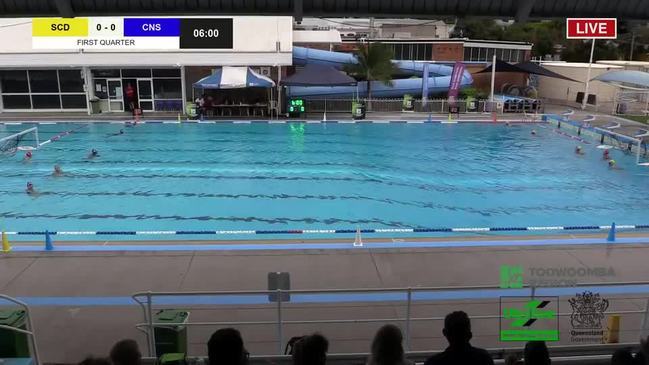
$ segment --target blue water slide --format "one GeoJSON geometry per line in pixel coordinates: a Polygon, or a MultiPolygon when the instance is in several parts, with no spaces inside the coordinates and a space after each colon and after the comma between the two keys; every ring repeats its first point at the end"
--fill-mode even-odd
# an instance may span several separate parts
{"type": "MultiPolygon", "coordinates": [[[[308,64],[316,64],[327,65],[342,69],[344,65],[357,63],[356,57],[349,53],[326,51],[301,47],[293,47],[293,64],[300,66],[308,64]]],[[[352,98],[358,93],[359,97],[367,97],[367,82],[359,82],[357,86],[311,87],[292,86],[287,88],[288,97],[313,98],[352,98]]],[[[372,87],[372,96],[381,98],[398,97],[408,94],[415,96],[422,96],[422,78],[409,78],[392,80],[392,86],[387,86],[379,82],[373,82],[372,87]]],[[[440,64],[429,64],[429,73],[428,88],[429,94],[448,91],[453,67],[440,64]]],[[[422,76],[424,63],[407,60],[403,61],[392,60],[401,74],[406,75],[422,76]]],[[[461,82],[461,88],[471,85],[473,80],[469,72],[465,70],[461,82]]]]}

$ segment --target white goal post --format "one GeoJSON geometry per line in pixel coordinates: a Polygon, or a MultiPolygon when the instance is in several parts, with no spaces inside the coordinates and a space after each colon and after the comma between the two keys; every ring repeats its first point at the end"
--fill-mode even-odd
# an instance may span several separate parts
{"type": "Polygon", "coordinates": [[[37,127],[33,127],[2,138],[0,138],[0,153],[7,154],[13,154],[17,151],[29,151],[38,149],[40,145],[37,127]]]}

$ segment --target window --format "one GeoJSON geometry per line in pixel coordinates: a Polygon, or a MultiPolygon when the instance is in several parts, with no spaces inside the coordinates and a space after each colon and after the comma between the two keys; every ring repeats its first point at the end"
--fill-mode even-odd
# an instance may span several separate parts
{"type": "Polygon", "coordinates": [[[152,72],[153,77],[169,77],[180,78],[181,76],[180,69],[153,69],[152,72]]]}
{"type": "Polygon", "coordinates": [[[29,78],[30,88],[32,93],[58,93],[59,91],[58,79],[56,70],[29,70],[29,78]]]}
{"type": "Polygon", "coordinates": [[[508,61],[506,62],[511,62],[511,50],[509,49],[504,49],[503,52],[503,60],[508,61]]]}
{"type": "Polygon", "coordinates": [[[60,99],[60,95],[56,94],[45,94],[43,95],[32,95],[32,101],[33,109],[60,109],[61,107],[60,99]]]}
{"type": "Polygon", "coordinates": [[[29,95],[3,95],[2,99],[3,103],[3,108],[8,110],[13,109],[31,109],[31,103],[29,95]]]}
{"type": "Polygon", "coordinates": [[[394,44],[394,53],[395,59],[399,60],[403,60],[402,56],[403,46],[402,44],[394,44]]]}
{"type": "Polygon", "coordinates": [[[492,62],[495,50],[494,48],[487,48],[486,51],[486,61],[488,62],[492,62]]]}
{"type": "Polygon", "coordinates": [[[151,69],[122,69],[122,78],[125,78],[130,77],[128,78],[137,77],[151,77],[151,69]]]}
{"type": "Polygon", "coordinates": [[[467,46],[463,47],[463,60],[466,61],[470,61],[471,54],[471,50],[470,47],[465,47],[467,46]]]}
{"type": "Polygon", "coordinates": [[[426,44],[424,47],[424,60],[432,60],[433,58],[433,48],[432,44],[426,44]]]}
{"type": "Polygon", "coordinates": [[[87,108],[86,99],[85,94],[75,94],[71,95],[61,95],[62,107],[64,109],[83,109],[87,108]]]}
{"type": "Polygon", "coordinates": [[[114,78],[118,78],[122,75],[120,75],[120,70],[118,69],[95,69],[91,71],[94,77],[114,78]]]}
{"type": "Polygon", "coordinates": [[[27,74],[26,70],[10,70],[6,71],[0,71],[0,89],[4,93],[25,93],[29,92],[29,88],[27,80],[27,74]]]}
{"type": "Polygon", "coordinates": [[[483,48],[477,48],[478,53],[477,54],[476,61],[486,61],[486,50],[483,48]]]}
{"type": "Polygon", "coordinates": [[[519,62],[519,55],[520,51],[518,50],[512,50],[511,55],[511,62],[519,62]]]}
{"type": "Polygon", "coordinates": [[[94,94],[97,98],[102,99],[108,99],[107,86],[107,80],[105,79],[94,79],[94,94]]]}
{"type": "Polygon", "coordinates": [[[0,71],[2,106],[6,110],[35,109],[39,110],[50,109],[58,110],[63,109],[87,109],[86,98],[84,90],[84,81],[80,69],[66,69],[64,70],[12,70],[0,71]]]}
{"type": "Polygon", "coordinates": [[[59,79],[61,92],[84,92],[83,85],[84,83],[81,74],[81,70],[59,70],[59,79]]]}
{"type": "Polygon", "coordinates": [[[181,83],[181,79],[153,79],[154,95],[154,99],[182,99],[181,83]]]}

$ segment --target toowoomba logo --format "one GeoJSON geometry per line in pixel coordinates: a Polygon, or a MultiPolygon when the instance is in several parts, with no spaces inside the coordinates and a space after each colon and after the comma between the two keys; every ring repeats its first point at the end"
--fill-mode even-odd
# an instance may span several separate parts
{"type": "Polygon", "coordinates": [[[600,294],[593,293],[589,291],[584,291],[583,293],[579,293],[568,301],[573,309],[570,318],[572,329],[570,333],[571,342],[592,343],[601,343],[604,335],[602,321],[605,317],[604,313],[609,308],[609,300],[601,298],[600,294]]]}
{"type": "Polygon", "coordinates": [[[522,266],[512,266],[504,265],[500,267],[501,288],[521,288],[526,284],[533,287],[567,287],[576,286],[580,283],[599,281],[603,278],[611,277],[615,276],[615,272],[612,267],[530,267],[524,270],[522,266]]]}

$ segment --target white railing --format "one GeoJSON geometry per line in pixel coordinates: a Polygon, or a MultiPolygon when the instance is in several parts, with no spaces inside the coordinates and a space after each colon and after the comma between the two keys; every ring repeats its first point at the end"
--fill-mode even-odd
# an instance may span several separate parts
{"type": "MultiPolygon", "coordinates": [[[[416,317],[412,315],[412,309],[414,302],[433,302],[433,299],[412,298],[419,293],[442,291],[481,290],[506,290],[496,286],[488,286],[463,286],[367,289],[290,290],[218,291],[183,292],[142,292],[134,294],[133,298],[141,307],[145,322],[137,324],[136,328],[144,332],[147,338],[150,356],[155,356],[155,334],[154,327],[159,326],[169,326],[169,323],[160,323],[154,322],[154,304],[157,309],[170,305],[155,304],[156,299],[165,298],[192,297],[265,295],[276,294],[276,303],[270,302],[266,309],[274,309],[276,313],[273,320],[255,321],[219,321],[185,322],[182,326],[194,327],[217,326],[252,326],[259,325],[275,327],[275,340],[277,347],[277,354],[283,354],[284,338],[284,327],[288,325],[384,323],[400,322],[404,324],[404,342],[406,351],[411,350],[411,326],[414,322],[431,321],[443,321],[445,316],[416,317]],[[400,302],[405,304],[405,316],[388,318],[373,318],[286,320],[285,309],[291,302],[282,300],[283,294],[288,294],[292,295],[305,294],[378,294],[397,294],[390,297],[390,303],[400,302]]],[[[649,297],[635,298],[645,300],[644,309],[640,310],[629,310],[607,311],[606,314],[628,315],[633,314],[643,314],[641,332],[645,334],[649,326],[649,297]]],[[[577,284],[574,288],[633,285],[649,285],[649,282],[603,282],[601,283],[585,283],[577,284]]],[[[469,316],[474,320],[501,319],[502,315],[475,315],[469,316]]],[[[537,292],[540,288],[526,286],[522,289],[527,293],[521,295],[535,297],[537,292]]],[[[571,316],[572,312],[560,312],[556,315],[562,317],[571,316]]],[[[630,299],[618,297],[617,299],[628,301],[630,299]]],[[[608,299],[617,295],[612,293],[608,299]]],[[[363,302],[362,297],[356,302],[363,302]]],[[[179,306],[175,303],[174,308],[179,306]]]]}
{"type": "Polygon", "coordinates": [[[23,329],[5,325],[0,325],[0,328],[11,331],[21,333],[27,335],[29,344],[31,348],[33,358],[34,362],[34,365],[40,365],[40,361],[38,349],[36,342],[34,330],[31,313],[29,308],[27,304],[19,300],[12,297],[6,295],[0,294],[0,301],[4,300],[15,304],[23,309],[24,309],[26,318],[26,329],[23,329]]]}

